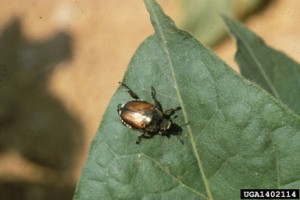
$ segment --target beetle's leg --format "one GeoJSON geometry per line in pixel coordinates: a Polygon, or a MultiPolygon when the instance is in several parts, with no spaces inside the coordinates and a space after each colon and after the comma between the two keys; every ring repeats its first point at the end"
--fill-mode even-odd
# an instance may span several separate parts
{"type": "Polygon", "coordinates": [[[139,99],[139,98],[126,84],[122,82],[119,82],[119,84],[120,84],[127,89],[127,91],[131,97],[135,99],[139,99]]]}
{"type": "Polygon", "coordinates": [[[165,115],[170,117],[171,115],[175,114],[176,111],[181,110],[181,107],[176,107],[178,108],[166,110],[164,113],[165,115]]]}
{"type": "Polygon", "coordinates": [[[136,144],[140,144],[140,142],[142,138],[149,138],[152,136],[150,135],[146,132],[142,132],[138,137],[136,141],[136,144]]]}
{"type": "Polygon", "coordinates": [[[156,96],[156,92],[153,86],[151,86],[151,95],[154,102],[155,103],[155,107],[159,109],[159,110],[163,112],[163,111],[162,107],[160,103],[157,99],[156,96]]]}
{"type": "Polygon", "coordinates": [[[136,141],[136,144],[140,144],[141,139],[143,135],[141,135],[143,134],[139,135],[136,141]]]}
{"type": "Polygon", "coordinates": [[[144,132],[142,133],[137,137],[136,144],[140,144],[141,139],[148,133],[144,132]]]}

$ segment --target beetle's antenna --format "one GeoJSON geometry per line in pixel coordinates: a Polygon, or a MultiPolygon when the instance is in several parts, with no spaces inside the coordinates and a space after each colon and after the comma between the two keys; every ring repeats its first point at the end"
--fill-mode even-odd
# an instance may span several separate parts
{"type": "Polygon", "coordinates": [[[166,110],[164,113],[165,115],[169,116],[169,117],[173,115],[176,111],[181,110],[181,107],[176,107],[178,108],[166,110]]]}

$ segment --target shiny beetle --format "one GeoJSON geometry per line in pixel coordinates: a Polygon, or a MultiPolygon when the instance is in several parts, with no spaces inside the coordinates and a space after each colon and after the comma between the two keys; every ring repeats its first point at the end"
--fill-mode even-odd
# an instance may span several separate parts
{"type": "Polygon", "coordinates": [[[151,95],[154,102],[154,105],[148,102],[141,99],[123,82],[119,82],[122,86],[126,88],[129,94],[134,100],[128,102],[122,105],[120,103],[117,110],[121,121],[124,126],[137,130],[141,132],[136,141],[136,144],[140,144],[141,138],[149,138],[158,133],[161,135],[169,135],[168,130],[169,131],[173,123],[171,117],[176,111],[182,108],[178,107],[174,109],[169,109],[164,112],[160,103],[157,99],[155,89],[151,86],[151,95]]]}

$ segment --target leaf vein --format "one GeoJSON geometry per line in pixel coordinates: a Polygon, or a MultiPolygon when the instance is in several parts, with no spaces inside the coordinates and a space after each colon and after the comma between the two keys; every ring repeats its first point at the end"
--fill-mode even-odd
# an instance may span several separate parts
{"type": "MultiPolygon", "coordinates": [[[[162,48],[165,53],[166,53],[168,62],[170,67],[173,79],[174,79],[175,87],[179,101],[182,107],[182,112],[186,122],[188,122],[187,118],[188,119],[187,115],[186,110],[183,103],[182,96],[179,91],[176,76],[174,70],[174,65],[172,61],[170,53],[167,46],[167,41],[164,34],[162,26],[150,2],[150,0],[146,0],[147,5],[148,3],[148,8],[151,9],[152,16],[156,19],[153,20],[157,22],[158,33],[157,34],[161,36],[162,42],[162,48]]],[[[200,173],[202,175],[202,179],[209,199],[213,199],[208,180],[206,177],[202,163],[200,158],[200,154],[198,151],[197,145],[195,141],[196,141],[194,137],[193,132],[190,125],[187,126],[187,127],[190,138],[190,139],[194,153],[196,158],[200,173]]]]}
{"type": "Polygon", "coordinates": [[[277,187],[279,190],[280,186],[280,181],[281,183],[280,178],[280,171],[279,162],[278,155],[276,149],[275,142],[274,144],[273,138],[271,132],[269,132],[270,140],[271,138],[272,147],[275,157],[276,166],[275,170],[276,168],[277,180],[277,187]]]}
{"type": "Polygon", "coordinates": [[[189,186],[185,184],[174,176],[174,175],[167,170],[157,161],[149,156],[145,154],[141,154],[143,155],[149,159],[153,162],[162,170],[171,177],[183,187],[186,188],[199,196],[204,197],[202,198],[206,198],[206,196],[200,192],[199,192],[193,188],[192,188],[189,186]]]}

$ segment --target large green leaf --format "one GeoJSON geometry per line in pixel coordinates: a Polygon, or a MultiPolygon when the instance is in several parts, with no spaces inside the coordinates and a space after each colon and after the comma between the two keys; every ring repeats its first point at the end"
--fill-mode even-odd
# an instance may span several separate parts
{"type": "Polygon", "coordinates": [[[155,30],[155,34],[144,41],[136,52],[129,65],[124,80],[137,94],[145,99],[150,100],[150,87],[154,86],[157,91],[157,96],[165,109],[181,106],[183,111],[178,112],[177,124],[182,125],[182,135],[183,145],[175,135],[169,138],[157,135],[151,139],[143,140],[139,146],[135,144],[137,132],[125,127],[120,123],[116,110],[118,104],[126,102],[130,99],[124,88],[119,88],[113,97],[106,111],[98,131],[91,145],[90,152],[80,178],[74,199],[175,199],[239,199],[239,189],[244,188],[300,188],[300,160],[299,156],[300,148],[300,119],[280,103],[257,86],[245,80],[229,68],[226,64],[205,48],[188,33],[178,30],[157,4],[152,0],[144,0],[151,17],[151,21],[155,30]]]}
{"type": "Polygon", "coordinates": [[[300,114],[300,97],[299,93],[300,89],[300,65],[283,53],[269,47],[263,42],[263,40],[241,24],[226,17],[224,17],[227,24],[237,41],[238,50],[236,53],[236,59],[240,67],[242,75],[254,81],[288,106],[298,114],[300,114]]]}

